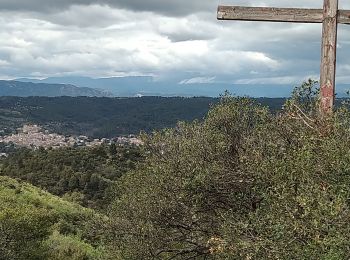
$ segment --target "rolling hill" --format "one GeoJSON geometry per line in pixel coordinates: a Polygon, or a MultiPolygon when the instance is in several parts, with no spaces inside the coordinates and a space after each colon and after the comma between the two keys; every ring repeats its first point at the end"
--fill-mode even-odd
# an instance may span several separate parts
{"type": "Polygon", "coordinates": [[[6,177],[0,176],[0,253],[0,259],[67,259],[68,254],[73,259],[98,259],[102,252],[85,239],[82,239],[82,235],[86,232],[83,228],[94,217],[100,218],[93,210],[84,208],[74,203],[69,202],[62,199],[29,184],[6,177]]]}
{"type": "Polygon", "coordinates": [[[16,81],[10,81],[0,80],[0,96],[17,96],[21,97],[36,96],[46,96],[50,97],[65,96],[78,97],[76,96],[102,97],[111,96],[111,94],[104,90],[99,90],[91,88],[83,87],[79,87],[69,84],[63,84],[41,83],[24,82],[16,81]]]}

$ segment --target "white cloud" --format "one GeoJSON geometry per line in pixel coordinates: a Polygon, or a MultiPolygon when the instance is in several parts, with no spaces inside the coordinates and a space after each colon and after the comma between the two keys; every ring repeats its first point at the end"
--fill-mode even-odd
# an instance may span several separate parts
{"type": "Polygon", "coordinates": [[[303,79],[301,79],[297,77],[287,76],[283,76],[285,77],[276,77],[258,78],[254,78],[240,79],[235,81],[234,83],[237,84],[297,84],[311,77],[307,77],[303,79]]]}
{"type": "Polygon", "coordinates": [[[0,67],[2,67],[10,65],[10,63],[8,61],[4,60],[0,60],[0,67]]]}
{"type": "Polygon", "coordinates": [[[217,77],[196,77],[194,78],[188,79],[180,81],[179,83],[180,85],[183,84],[187,85],[188,84],[205,84],[214,83],[214,82],[216,78],[217,77]]]}
{"type": "MultiPolygon", "coordinates": [[[[217,5],[223,1],[215,0],[176,1],[162,0],[143,1],[139,0],[125,1],[120,0],[112,1],[74,0],[70,1],[36,0],[16,1],[0,0],[0,55],[1,77],[40,77],[65,75],[69,74],[98,77],[128,75],[154,75],[157,79],[171,77],[185,85],[193,82],[202,83],[215,81],[257,83],[287,83],[302,81],[306,76],[319,74],[321,25],[290,24],[249,22],[217,21],[215,13],[217,5]]],[[[341,26],[339,33],[339,56],[338,75],[339,79],[346,79],[349,72],[346,64],[350,64],[350,26],[341,26]]],[[[229,0],[225,4],[300,7],[322,7],[323,0],[288,1],[284,0],[256,1],[229,0]]],[[[350,8],[348,1],[340,1],[342,8],[350,8]]]]}

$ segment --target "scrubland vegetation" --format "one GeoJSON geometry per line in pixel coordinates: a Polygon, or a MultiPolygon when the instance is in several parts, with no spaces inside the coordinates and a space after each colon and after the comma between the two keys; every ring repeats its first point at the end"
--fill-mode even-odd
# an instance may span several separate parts
{"type": "Polygon", "coordinates": [[[22,179],[17,180],[6,177],[0,178],[0,259],[350,259],[350,114],[346,103],[339,107],[329,117],[320,117],[318,109],[318,94],[313,81],[308,81],[294,91],[292,98],[288,100],[280,111],[276,113],[248,98],[238,98],[225,95],[218,104],[211,109],[203,121],[180,123],[175,127],[143,135],[145,145],[129,157],[130,162],[120,159],[125,152],[113,147],[102,156],[91,150],[78,151],[75,156],[72,150],[28,152],[28,160],[18,155],[12,155],[1,162],[1,175],[22,179]],[[60,178],[60,166],[66,172],[65,176],[76,176],[77,180],[68,181],[66,188],[61,190],[50,181],[50,171],[58,182],[66,177],[60,178]],[[109,183],[108,192],[95,183],[91,186],[79,185],[93,175],[109,183]],[[84,187],[97,189],[96,193],[86,191],[84,187]],[[42,188],[54,193],[62,198],[43,192],[42,188]],[[70,158],[78,158],[75,163],[67,162],[70,158]],[[55,165],[45,170],[48,161],[55,165]],[[69,156],[65,159],[61,158],[65,151],[69,156]],[[104,194],[95,199],[93,194],[104,194]],[[22,181],[37,185],[40,189],[22,181]]]}

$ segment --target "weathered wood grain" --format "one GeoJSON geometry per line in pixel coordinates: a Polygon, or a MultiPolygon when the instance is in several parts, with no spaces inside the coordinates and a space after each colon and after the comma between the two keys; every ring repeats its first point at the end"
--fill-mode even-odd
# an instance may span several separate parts
{"type": "Polygon", "coordinates": [[[350,10],[339,10],[338,13],[338,23],[343,24],[350,24],[350,10]]]}
{"type": "Polygon", "coordinates": [[[228,6],[219,6],[218,9],[218,16],[217,16],[219,20],[232,20],[255,21],[259,21],[282,22],[290,22],[313,23],[318,23],[322,22],[323,16],[323,10],[319,9],[300,9],[290,8],[256,7],[228,6]]]}
{"type": "MultiPolygon", "coordinates": [[[[218,9],[217,16],[218,20],[230,20],[253,21],[283,22],[308,23],[323,23],[323,9],[311,9],[289,8],[260,7],[227,6],[219,6],[218,9]]],[[[343,24],[350,24],[350,10],[339,10],[338,15],[338,23],[343,24]]]]}
{"type": "Polygon", "coordinates": [[[328,114],[331,112],[334,105],[335,93],[335,85],[336,63],[337,36],[337,26],[338,0],[324,0],[324,9],[323,28],[322,39],[321,62],[320,84],[321,98],[320,103],[321,101],[320,108],[323,115],[328,114]]]}

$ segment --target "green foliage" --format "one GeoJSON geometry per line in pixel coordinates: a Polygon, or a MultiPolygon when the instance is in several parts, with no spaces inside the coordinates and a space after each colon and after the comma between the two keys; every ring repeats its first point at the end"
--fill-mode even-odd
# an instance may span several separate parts
{"type": "Polygon", "coordinates": [[[63,197],[59,198],[32,186],[6,177],[0,177],[0,259],[176,259],[350,259],[350,203],[350,113],[345,104],[328,117],[319,117],[317,83],[310,80],[295,90],[280,112],[276,113],[248,98],[236,98],[225,95],[218,104],[211,109],[203,121],[182,122],[172,129],[165,129],[143,137],[145,144],[141,149],[111,146],[83,149],[40,150],[34,151],[22,149],[1,161],[1,174],[22,179],[63,197]],[[105,216],[80,206],[75,203],[103,209],[114,198],[105,216]]]}
{"type": "MultiPolygon", "coordinates": [[[[167,127],[175,127],[177,122],[180,120],[189,122],[196,119],[201,120],[208,111],[211,105],[218,102],[218,98],[208,98],[202,97],[192,98],[172,97],[174,98],[156,97],[128,98],[118,98],[58,97],[54,98],[44,97],[30,97],[26,98],[16,97],[0,97],[0,129],[5,129],[5,133],[13,132],[26,122],[39,124],[52,131],[57,133],[73,135],[84,135],[101,138],[106,137],[114,137],[120,135],[138,134],[142,131],[151,132],[156,129],[161,129],[167,127]]],[[[268,105],[274,110],[279,110],[285,101],[283,98],[277,99],[262,98],[257,101],[268,105]]]]}
{"type": "Polygon", "coordinates": [[[75,202],[85,206],[102,209],[108,203],[110,199],[109,195],[114,182],[127,171],[133,169],[136,162],[141,159],[140,149],[135,147],[99,146],[92,148],[65,148],[54,150],[48,150],[40,149],[35,151],[23,148],[1,161],[0,168],[0,175],[19,178],[44,189],[55,195],[64,196],[67,200],[75,202]]]}
{"type": "Polygon", "coordinates": [[[104,253],[96,246],[94,241],[89,242],[88,238],[89,231],[84,229],[85,225],[98,219],[103,220],[102,216],[95,214],[92,210],[84,209],[76,204],[72,204],[28,184],[22,183],[7,177],[0,177],[0,259],[8,260],[11,259],[27,260],[34,259],[96,259],[104,253]]]}
{"type": "Polygon", "coordinates": [[[44,210],[35,210],[22,207],[8,207],[0,210],[0,259],[38,259],[44,256],[42,242],[49,234],[49,229],[52,223],[53,214],[48,213],[44,210]]]}
{"type": "Polygon", "coordinates": [[[210,111],[204,122],[181,123],[174,129],[163,130],[145,138],[145,148],[148,152],[145,163],[133,172],[122,177],[117,193],[119,197],[110,208],[109,216],[111,220],[109,246],[125,259],[309,259],[350,259],[350,226],[348,222],[350,215],[350,120],[349,113],[345,107],[340,108],[328,119],[319,118],[314,82],[310,81],[295,91],[292,99],[287,102],[283,111],[276,115],[249,99],[224,96],[219,104],[210,111]]]}
{"type": "Polygon", "coordinates": [[[292,98],[287,101],[285,106],[289,106],[290,109],[292,105],[297,105],[301,110],[309,112],[307,113],[312,113],[316,114],[316,110],[318,112],[319,99],[319,95],[320,91],[319,89],[318,82],[311,79],[308,79],[310,80],[304,82],[300,87],[296,87],[293,91],[292,94],[292,98]]]}
{"type": "Polygon", "coordinates": [[[59,97],[54,98],[44,97],[29,97],[25,98],[17,97],[0,97],[0,129],[11,129],[13,132],[25,122],[35,123],[45,126],[45,128],[57,133],[72,135],[86,135],[96,138],[113,137],[121,135],[138,134],[142,131],[150,132],[156,129],[175,126],[178,120],[191,121],[195,119],[202,119],[207,112],[211,103],[216,103],[218,99],[210,98],[187,98],[177,97],[171,98],[153,97],[131,98],[59,97]]]}
{"type": "Polygon", "coordinates": [[[56,231],[54,231],[52,235],[45,241],[44,245],[48,250],[48,258],[46,259],[53,260],[79,260],[83,259],[90,260],[106,259],[106,256],[103,250],[95,248],[89,244],[83,241],[79,237],[70,235],[71,236],[65,236],[56,231]]]}

